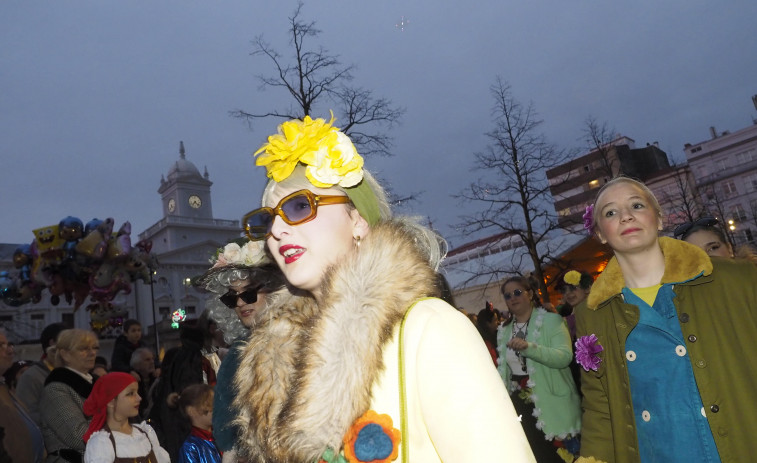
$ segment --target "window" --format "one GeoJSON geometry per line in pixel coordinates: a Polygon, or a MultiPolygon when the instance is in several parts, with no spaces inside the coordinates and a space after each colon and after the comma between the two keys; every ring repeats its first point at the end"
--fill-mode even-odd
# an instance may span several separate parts
{"type": "Polygon", "coordinates": [[[170,317],[171,312],[170,307],[166,306],[160,306],[158,310],[160,315],[162,319],[166,319],[170,317]]]}
{"type": "Polygon", "coordinates": [[[735,183],[731,180],[729,180],[722,183],[722,190],[725,197],[729,197],[738,194],[735,183]]]}
{"type": "Polygon", "coordinates": [[[188,314],[195,314],[196,312],[196,307],[194,306],[185,306],[185,312],[188,314]]]}
{"type": "Polygon", "coordinates": [[[750,150],[743,152],[739,153],[736,155],[737,165],[741,165],[749,162],[752,161],[753,157],[754,150],[750,150]]]}
{"type": "Polygon", "coordinates": [[[13,317],[10,315],[0,315],[0,322],[4,323],[3,324],[12,322],[13,321],[13,317]]]}
{"type": "Polygon", "coordinates": [[[564,217],[568,216],[571,214],[571,210],[570,208],[566,208],[559,211],[559,216],[564,217]]]}
{"type": "Polygon", "coordinates": [[[746,229],[744,230],[744,234],[747,241],[749,242],[753,242],[754,240],[753,234],[751,230],[752,229],[746,229]]]}
{"type": "Polygon", "coordinates": [[[757,191],[757,173],[752,173],[751,175],[747,176],[745,180],[746,186],[746,191],[750,193],[755,191],[756,189],[757,191]]]}
{"type": "Polygon", "coordinates": [[[747,216],[745,211],[743,207],[739,204],[738,204],[731,206],[730,210],[731,214],[731,216],[734,220],[738,220],[741,221],[746,220],[747,216]]]}
{"type": "Polygon", "coordinates": [[[34,313],[30,314],[30,320],[28,328],[28,334],[23,336],[25,338],[33,338],[33,334],[40,333],[45,326],[45,315],[42,313],[34,313]]]}
{"type": "Polygon", "coordinates": [[[727,169],[728,167],[725,159],[720,159],[722,160],[718,160],[717,163],[718,169],[722,171],[727,169]]]}
{"type": "Polygon", "coordinates": [[[68,327],[73,328],[74,326],[74,314],[72,313],[66,313],[62,314],[62,320],[61,318],[62,323],[68,327]]]}

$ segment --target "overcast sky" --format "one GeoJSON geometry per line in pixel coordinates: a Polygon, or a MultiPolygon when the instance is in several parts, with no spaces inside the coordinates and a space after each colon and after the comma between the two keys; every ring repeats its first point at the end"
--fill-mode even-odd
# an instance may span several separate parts
{"type": "MultiPolygon", "coordinates": [[[[367,165],[399,193],[424,192],[409,212],[426,216],[455,246],[466,242],[449,226],[459,221],[460,205],[450,197],[475,179],[471,154],[486,147],[485,132],[491,129],[489,87],[498,75],[511,84],[514,97],[526,104],[531,102],[545,123],[540,127],[549,140],[563,148],[580,148],[583,122],[590,114],[643,146],[656,141],[669,156],[681,158],[683,145],[709,139],[709,126],[732,131],[748,126],[757,115],[749,97],[757,92],[757,1],[637,0],[632,2],[567,0],[482,0],[475,2],[443,0],[321,1],[306,1],[301,17],[315,21],[323,32],[317,43],[357,67],[354,82],[407,109],[401,126],[394,130],[394,157],[368,160],[367,165]],[[404,30],[395,27],[403,17],[409,22],[404,30]]],[[[180,139],[185,143],[187,159],[211,174],[214,217],[235,220],[258,205],[265,173],[254,165],[251,155],[275,129],[277,121],[259,123],[252,131],[242,122],[227,115],[230,110],[265,111],[290,104],[285,94],[259,91],[255,75],[273,70],[264,58],[250,56],[252,39],[260,34],[283,54],[289,56],[287,22],[297,1],[191,0],[136,0],[48,1],[2,0],[0,8],[0,195],[4,209],[0,243],[30,243],[33,228],[54,224],[69,214],[83,219],[114,217],[117,227],[127,219],[133,225],[133,238],[162,217],[159,181],[177,159],[180,139]]]]}

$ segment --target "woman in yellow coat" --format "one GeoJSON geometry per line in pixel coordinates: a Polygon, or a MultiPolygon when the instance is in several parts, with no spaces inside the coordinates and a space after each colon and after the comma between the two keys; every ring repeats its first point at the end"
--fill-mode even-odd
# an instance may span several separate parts
{"type": "Polygon", "coordinates": [[[285,123],[261,150],[256,164],[265,166],[271,179],[263,194],[263,207],[245,215],[244,225],[250,239],[265,239],[269,251],[287,278],[291,293],[283,293],[260,313],[235,378],[239,393],[234,404],[240,409],[241,446],[252,462],[411,462],[534,461],[511,403],[476,329],[462,314],[438,298],[435,270],[441,258],[440,239],[431,231],[408,220],[392,219],[383,191],[363,167],[363,162],[348,137],[324,120],[307,118],[285,123]]]}

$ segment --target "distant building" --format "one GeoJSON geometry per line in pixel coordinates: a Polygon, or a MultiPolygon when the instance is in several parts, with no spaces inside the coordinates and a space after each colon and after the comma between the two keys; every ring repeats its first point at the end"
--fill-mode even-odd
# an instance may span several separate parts
{"type": "Polygon", "coordinates": [[[717,217],[725,222],[726,228],[730,229],[735,244],[754,243],[757,236],[757,123],[733,133],[725,132],[718,133],[714,127],[710,129],[711,139],[694,144],[686,144],[684,150],[707,214],[717,217]]]}
{"type": "Polygon", "coordinates": [[[643,148],[635,148],[634,139],[620,135],[614,140],[601,147],[559,166],[550,169],[546,172],[554,202],[554,207],[559,216],[560,227],[573,231],[580,231],[583,226],[583,216],[587,205],[592,203],[596,194],[595,190],[617,175],[622,174],[647,182],[659,172],[671,167],[666,154],[656,144],[649,144],[643,148]]]}
{"type": "Polygon", "coordinates": [[[154,282],[151,295],[149,287],[141,288],[137,297],[138,317],[145,326],[152,324],[153,308],[151,303],[154,299],[156,321],[167,320],[175,309],[183,308],[189,318],[196,318],[204,311],[206,295],[191,284],[192,279],[207,270],[210,264],[209,259],[214,256],[217,249],[232,240],[240,237],[241,231],[239,220],[213,219],[210,189],[212,183],[206,170],[202,175],[194,164],[186,159],[183,142],[180,146],[180,159],[173,164],[166,177],[162,178],[158,190],[163,206],[164,217],[139,235],[139,240],[150,240],[153,245],[152,252],[156,255],[159,265],[153,278],[154,282]]]}
{"type": "MultiPolygon", "coordinates": [[[[206,168],[202,175],[195,165],[187,159],[182,142],[179,151],[179,159],[172,164],[167,175],[161,178],[158,190],[163,206],[163,218],[137,236],[133,232],[131,237],[132,245],[141,240],[152,240],[152,252],[156,255],[158,266],[154,269],[153,286],[140,280],[133,282],[131,294],[119,293],[111,303],[124,312],[125,317],[138,319],[143,324],[145,341],[154,343],[154,332],[147,332],[156,321],[161,328],[168,328],[170,313],[182,307],[190,318],[197,318],[205,308],[205,301],[208,295],[190,284],[192,278],[202,274],[210,265],[209,261],[218,248],[241,235],[239,220],[213,219],[209,175],[206,168]]],[[[75,314],[72,305],[62,297],[59,305],[52,305],[49,291],[43,290],[41,302],[12,307],[0,302],[0,324],[5,328],[12,342],[38,341],[40,332],[44,326],[54,322],[63,322],[72,327],[90,328],[90,315],[86,309],[89,298],[75,314]]],[[[13,264],[13,253],[19,244],[0,244],[0,271],[17,272],[13,264]]],[[[50,223],[56,223],[61,218],[51,218],[50,223]]],[[[30,230],[30,242],[34,239],[30,230]]]]}

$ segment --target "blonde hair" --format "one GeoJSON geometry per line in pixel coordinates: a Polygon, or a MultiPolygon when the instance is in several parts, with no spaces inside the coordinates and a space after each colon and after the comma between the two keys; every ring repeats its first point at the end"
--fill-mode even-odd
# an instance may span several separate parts
{"type": "MultiPolygon", "coordinates": [[[[447,252],[447,243],[438,233],[421,224],[419,217],[393,217],[392,211],[384,189],[376,180],[370,172],[364,169],[364,175],[363,179],[376,197],[380,213],[381,221],[393,220],[401,225],[413,238],[414,243],[427,259],[434,270],[438,270],[440,264],[447,252]]],[[[280,182],[270,180],[264,190],[261,203],[263,207],[274,207],[286,194],[303,189],[311,190],[314,186],[305,175],[305,166],[298,165],[289,177],[280,182]]],[[[331,189],[345,193],[347,192],[342,187],[335,185],[331,189]]],[[[346,206],[354,210],[354,205],[350,203],[346,206]]]]}
{"type": "Polygon", "coordinates": [[[632,178],[624,176],[619,176],[612,179],[600,188],[595,198],[592,216],[592,229],[596,235],[598,228],[598,222],[597,218],[600,211],[596,207],[601,196],[607,189],[618,184],[625,183],[633,185],[640,189],[648,201],[652,206],[658,218],[662,219],[663,215],[661,207],[654,193],[642,182],[632,178]]]}
{"type": "Polygon", "coordinates": [[[69,352],[93,345],[98,345],[98,339],[94,332],[82,329],[67,329],[60,332],[57,338],[53,362],[55,367],[62,367],[66,365],[61,354],[62,349],[69,352]]]}

